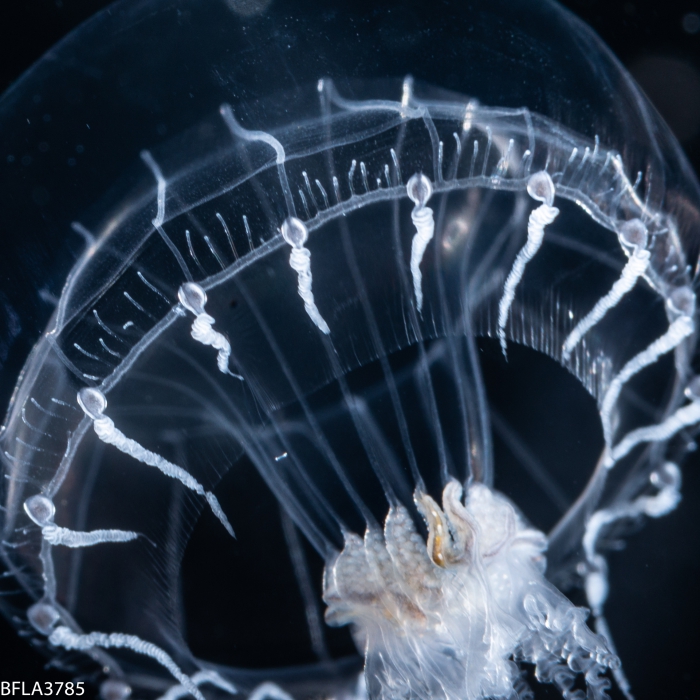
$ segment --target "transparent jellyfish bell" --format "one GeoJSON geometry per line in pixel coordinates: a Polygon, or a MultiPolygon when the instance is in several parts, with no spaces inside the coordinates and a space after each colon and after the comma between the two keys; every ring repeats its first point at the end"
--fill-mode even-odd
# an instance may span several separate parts
{"type": "Polygon", "coordinates": [[[601,698],[608,678],[627,690],[603,612],[607,594],[605,542],[631,523],[671,511],[678,499],[679,464],[698,418],[692,371],[699,188],[675,140],[628,76],[590,30],[552,2],[495,2],[407,8],[387,1],[366,14],[359,5],[250,2],[194,3],[119,2],[66,39],[0,100],[7,198],[0,214],[3,229],[28,233],[12,254],[16,269],[3,286],[14,353],[38,339],[13,392],[3,432],[3,563],[22,591],[3,599],[20,628],[61,665],[102,684],[103,696],[185,694],[298,697],[371,693],[372,697],[506,697],[526,690],[518,665],[536,664],[538,679],[565,688],[576,676],[601,698]],[[558,588],[594,609],[590,625],[558,588]],[[27,248],[38,243],[44,259],[27,261],[27,248]]]}

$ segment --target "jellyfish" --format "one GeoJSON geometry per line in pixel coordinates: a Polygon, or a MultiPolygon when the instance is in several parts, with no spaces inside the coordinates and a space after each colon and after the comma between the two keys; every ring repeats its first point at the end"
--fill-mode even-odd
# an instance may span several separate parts
{"type": "Polygon", "coordinates": [[[695,375],[697,227],[700,189],[674,137],[612,55],[586,26],[550,0],[501,0],[408,6],[387,0],[366,13],[359,4],[251,1],[127,0],[99,14],[42,60],[0,100],[7,169],[1,226],[17,232],[16,267],[2,283],[6,415],[1,434],[3,608],[23,635],[58,666],[99,687],[103,700],[133,698],[444,698],[527,698],[551,685],[564,698],[633,696],[624,654],[618,652],[608,552],[631,528],[674,511],[681,498],[681,465],[700,420],[700,380],[695,375]]]}

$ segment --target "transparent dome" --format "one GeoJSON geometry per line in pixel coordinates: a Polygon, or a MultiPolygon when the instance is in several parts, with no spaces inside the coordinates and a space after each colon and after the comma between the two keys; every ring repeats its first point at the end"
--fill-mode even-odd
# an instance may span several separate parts
{"type": "Polygon", "coordinates": [[[700,385],[693,375],[699,187],[676,142],[637,87],[591,31],[559,6],[544,0],[404,4],[151,1],[117,3],[87,22],[41,61],[0,100],[5,199],[0,224],[18,242],[4,259],[4,386],[10,402],[2,433],[2,559],[15,587],[2,601],[20,630],[77,677],[101,684],[103,697],[295,697],[450,698],[527,697],[528,687],[552,683],[564,694],[586,685],[591,697],[604,697],[611,681],[630,691],[603,612],[608,593],[606,546],[632,523],[671,512],[679,500],[680,464],[700,415],[700,385]],[[36,342],[18,379],[11,367],[36,342]]]}

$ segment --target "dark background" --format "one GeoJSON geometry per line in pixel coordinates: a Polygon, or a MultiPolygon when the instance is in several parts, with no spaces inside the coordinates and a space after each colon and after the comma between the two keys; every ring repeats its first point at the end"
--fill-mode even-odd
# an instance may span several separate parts
{"type": "MultiPolygon", "coordinates": [[[[629,538],[626,549],[610,556],[612,590],[607,609],[617,646],[638,700],[649,698],[699,699],[700,601],[700,459],[692,455],[684,468],[684,501],[676,512],[661,520],[648,523],[642,532],[629,538]]],[[[626,65],[670,124],[689,156],[696,172],[700,172],[700,2],[681,0],[567,0],[564,4],[590,24],[626,65]]],[[[50,47],[92,14],[110,3],[105,0],[8,0],[0,4],[0,94],[50,47]]],[[[0,680],[69,680],[68,676],[45,667],[45,661],[18,637],[7,621],[0,615],[0,680]]]]}

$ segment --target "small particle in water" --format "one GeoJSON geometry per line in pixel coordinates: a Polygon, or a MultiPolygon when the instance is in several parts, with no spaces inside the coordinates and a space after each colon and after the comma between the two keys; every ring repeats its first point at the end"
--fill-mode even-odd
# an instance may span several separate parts
{"type": "Polygon", "coordinates": [[[689,34],[697,34],[700,30],[700,15],[697,13],[691,12],[684,15],[682,19],[682,27],[685,32],[689,34]]]}

